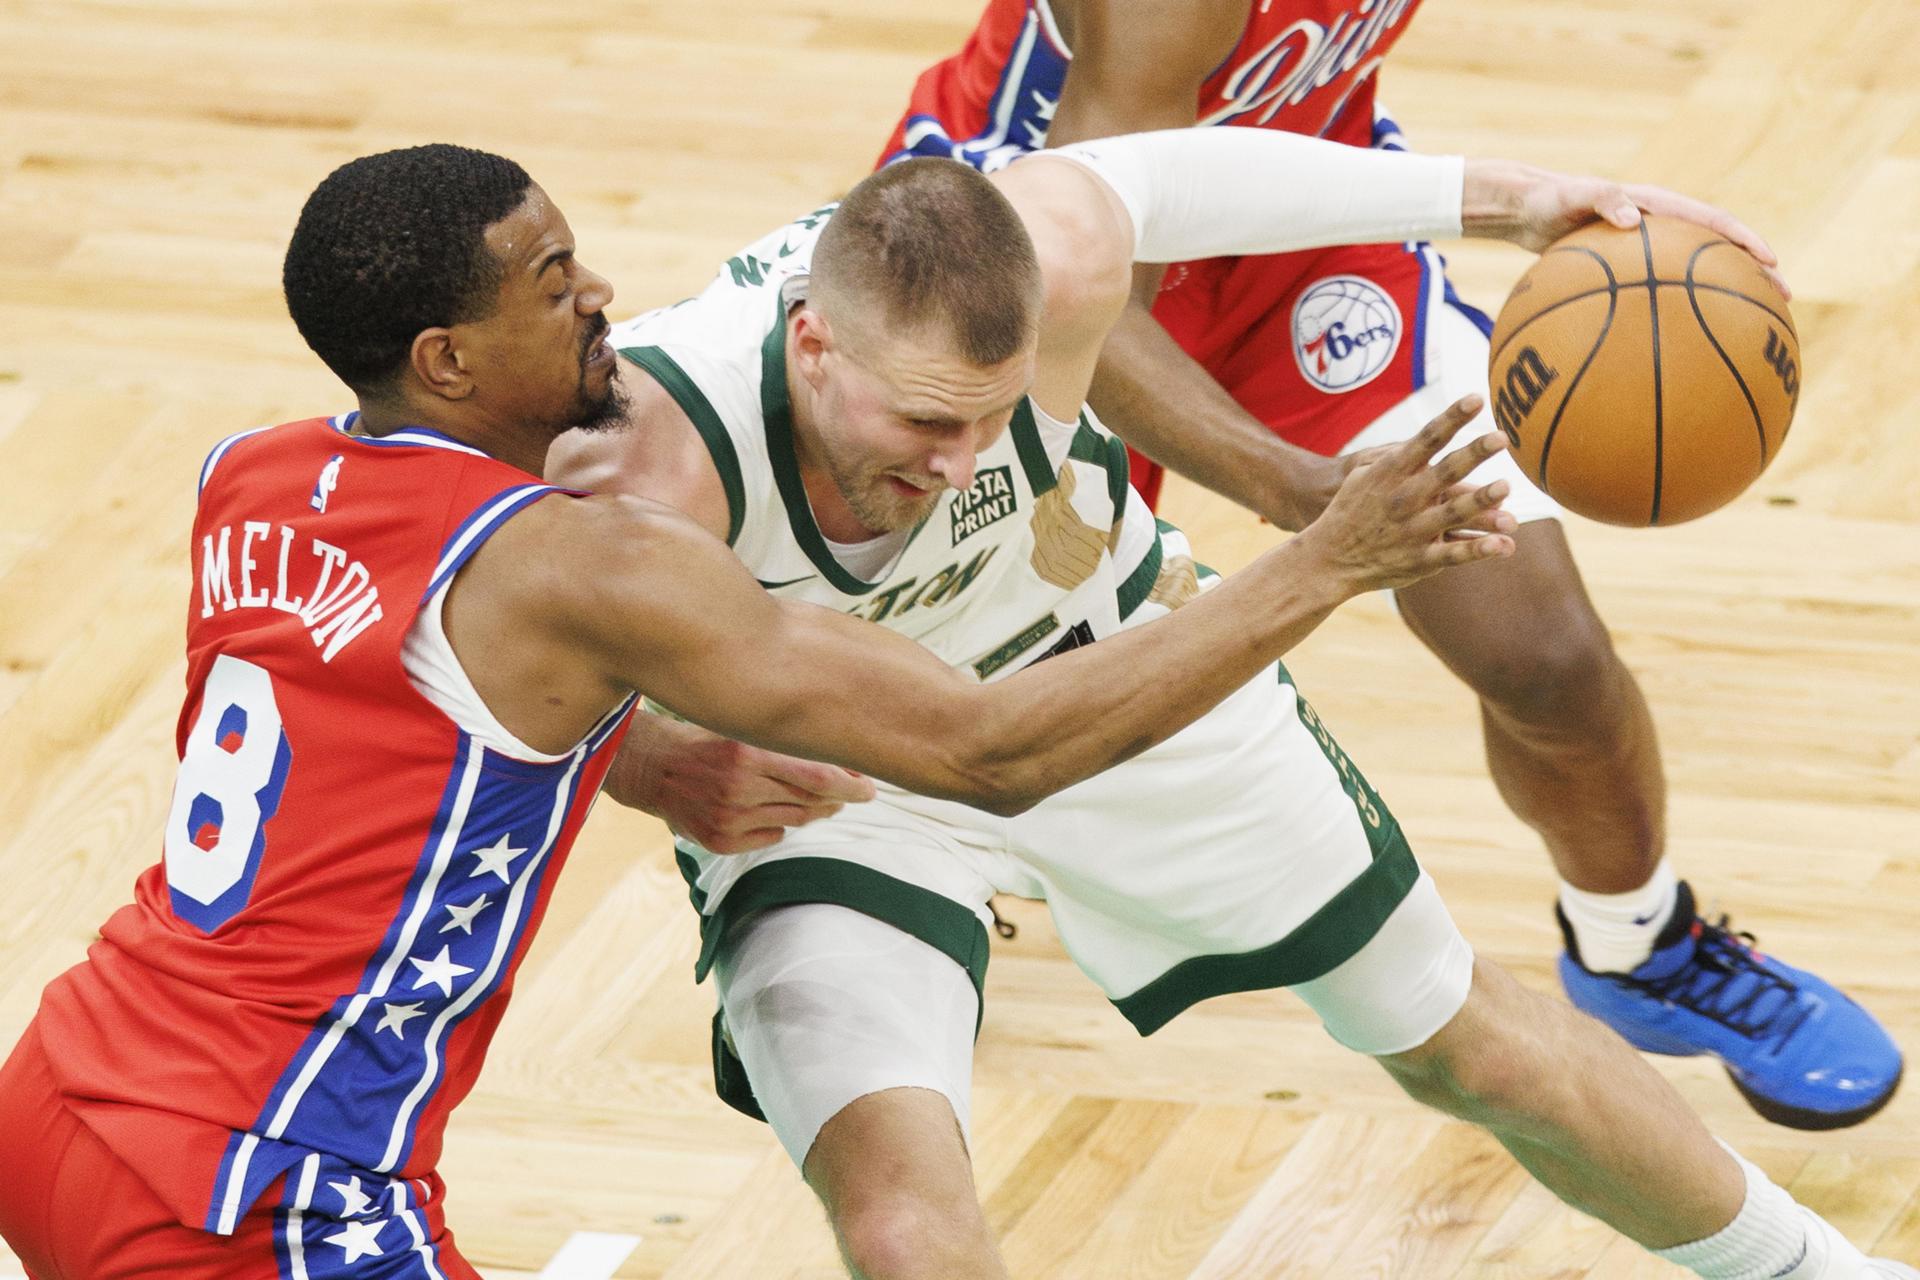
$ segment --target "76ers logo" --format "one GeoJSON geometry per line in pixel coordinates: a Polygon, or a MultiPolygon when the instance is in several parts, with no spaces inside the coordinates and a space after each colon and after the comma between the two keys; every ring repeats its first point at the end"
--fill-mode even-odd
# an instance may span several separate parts
{"type": "Polygon", "coordinates": [[[1295,358],[1306,380],[1323,391],[1336,395],[1358,388],[1378,376],[1389,364],[1398,347],[1403,327],[1400,313],[1393,299],[1371,282],[1358,276],[1340,275],[1317,281],[1302,293],[1292,312],[1292,339],[1295,358]]]}

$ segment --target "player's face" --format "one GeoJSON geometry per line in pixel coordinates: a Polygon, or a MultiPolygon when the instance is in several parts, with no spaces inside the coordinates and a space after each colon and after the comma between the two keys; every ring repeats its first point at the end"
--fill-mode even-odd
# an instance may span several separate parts
{"type": "Polygon", "coordinates": [[[610,425],[620,418],[614,351],[605,339],[610,326],[603,313],[613,296],[610,284],[575,259],[573,234],[563,216],[536,185],[519,207],[486,229],[485,238],[501,266],[503,279],[493,314],[459,327],[462,352],[473,357],[475,394],[486,398],[489,415],[503,422],[534,425],[556,436],[569,428],[593,429],[610,425]]]}
{"type": "Polygon", "coordinates": [[[820,354],[819,414],[811,432],[820,460],[861,525],[876,533],[911,527],[928,517],[947,489],[965,489],[972,484],[977,454],[995,444],[1032,383],[1035,356],[1031,345],[1001,363],[982,367],[953,350],[943,333],[845,334],[820,354]]]}

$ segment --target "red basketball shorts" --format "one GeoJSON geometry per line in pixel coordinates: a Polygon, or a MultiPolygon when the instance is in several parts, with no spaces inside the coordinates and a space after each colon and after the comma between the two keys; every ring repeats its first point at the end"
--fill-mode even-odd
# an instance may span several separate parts
{"type": "Polygon", "coordinates": [[[34,1280],[114,1280],[163,1276],[180,1280],[401,1280],[479,1280],[478,1274],[457,1254],[443,1220],[443,1189],[435,1179],[367,1185],[329,1174],[325,1156],[310,1156],[267,1191],[229,1237],[182,1225],[145,1183],[111,1152],[63,1102],[36,1032],[31,1026],[0,1071],[0,1232],[34,1280]]]}

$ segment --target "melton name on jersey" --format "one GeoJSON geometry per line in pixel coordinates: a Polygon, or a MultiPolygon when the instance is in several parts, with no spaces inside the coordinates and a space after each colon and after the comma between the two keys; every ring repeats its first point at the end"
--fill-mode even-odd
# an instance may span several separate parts
{"type": "Polygon", "coordinates": [[[725,487],[730,510],[728,543],[766,589],[777,595],[833,607],[892,628],[918,641],[948,662],[985,681],[1111,633],[1151,601],[1175,606],[1195,590],[1195,569],[1178,534],[1164,533],[1128,488],[1125,448],[1085,413],[1073,424],[1053,420],[1028,398],[1017,407],[1008,430],[979,456],[971,487],[947,492],[927,519],[907,532],[836,550],[816,525],[797,464],[786,368],[786,316],[805,297],[812,250],[834,207],[828,205],[764,237],[728,261],[699,296],[614,326],[613,344],[672,395],[699,431],[725,487]]]}

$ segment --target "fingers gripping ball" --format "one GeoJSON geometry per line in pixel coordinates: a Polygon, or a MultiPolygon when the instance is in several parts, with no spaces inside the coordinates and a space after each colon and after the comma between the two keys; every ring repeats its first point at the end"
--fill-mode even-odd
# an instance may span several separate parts
{"type": "Polygon", "coordinates": [[[1634,231],[1593,223],[1552,245],[1517,284],[1500,313],[1492,338],[1489,377],[1495,419],[1525,472],[1565,507],[1599,521],[1633,526],[1681,523],[1717,509],[1751,486],[1779,450],[1796,406],[1801,376],[1798,340],[1785,300],[1750,256],[1704,227],[1675,218],[1647,216],[1634,231]]]}

